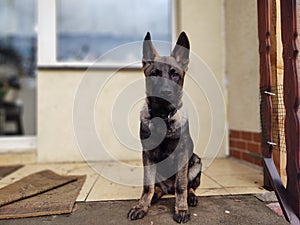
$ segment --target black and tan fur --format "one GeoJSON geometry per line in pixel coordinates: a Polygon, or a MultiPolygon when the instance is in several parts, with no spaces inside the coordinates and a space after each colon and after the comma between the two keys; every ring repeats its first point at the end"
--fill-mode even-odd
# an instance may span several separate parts
{"type": "Polygon", "coordinates": [[[184,78],[189,62],[189,40],[183,31],[179,37],[175,46],[170,56],[159,56],[152,43],[150,33],[145,36],[143,47],[143,68],[146,80],[146,103],[141,112],[140,137],[143,148],[144,182],[143,192],[138,204],[131,209],[128,214],[129,219],[134,220],[143,218],[148,211],[149,207],[165,194],[175,194],[175,208],[173,216],[174,220],[180,223],[184,223],[190,220],[190,216],[188,206],[196,206],[198,202],[197,198],[195,194],[195,189],[200,185],[201,169],[201,160],[197,155],[193,153],[193,142],[190,136],[188,120],[183,108],[182,101],[184,78]]]}

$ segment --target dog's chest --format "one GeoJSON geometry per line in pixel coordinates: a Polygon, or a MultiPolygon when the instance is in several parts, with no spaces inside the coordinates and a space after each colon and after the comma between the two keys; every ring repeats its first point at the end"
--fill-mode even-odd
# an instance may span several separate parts
{"type": "Polygon", "coordinates": [[[157,135],[163,137],[173,139],[179,139],[187,122],[187,117],[185,111],[182,109],[178,110],[174,115],[168,118],[163,119],[158,117],[152,118],[150,117],[147,106],[145,106],[141,112],[141,121],[143,128],[145,132],[149,133],[149,137],[151,135],[157,135]]]}

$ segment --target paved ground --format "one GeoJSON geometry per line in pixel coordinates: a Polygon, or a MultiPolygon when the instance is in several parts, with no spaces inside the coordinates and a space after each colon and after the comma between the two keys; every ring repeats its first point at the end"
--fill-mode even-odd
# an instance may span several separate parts
{"type": "MultiPolygon", "coordinates": [[[[130,207],[134,205],[137,201],[123,201],[101,202],[87,202],[77,203],[75,211],[69,215],[51,216],[32,218],[8,220],[0,220],[0,225],[46,225],[50,224],[61,225],[143,225],[171,225],[176,224],[172,218],[172,211],[174,203],[174,198],[163,199],[153,206],[144,219],[136,221],[131,221],[127,220],[127,213],[130,207]]],[[[191,221],[186,224],[191,225],[200,224],[211,225],[256,225],[260,224],[265,225],[281,225],[288,224],[285,219],[279,216],[268,208],[260,201],[252,195],[239,195],[235,196],[226,196],[204,197],[199,197],[199,204],[196,208],[191,208],[191,221]]]]}

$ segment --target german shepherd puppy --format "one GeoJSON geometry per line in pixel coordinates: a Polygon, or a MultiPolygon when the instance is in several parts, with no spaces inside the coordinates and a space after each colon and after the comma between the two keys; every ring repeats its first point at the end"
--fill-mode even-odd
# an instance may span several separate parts
{"type": "Polygon", "coordinates": [[[146,103],[141,112],[140,117],[140,137],[143,148],[144,183],[143,192],[138,204],[129,210],[128,217],[131,220],[142,219],[148,211],[149,207],[165,194],[175,194],[175,208],[173,216],[174,220],[179,223],[184,223],[190,220],[190,215],[188,206],[196,206],[198,202],[197,198],[195,194],[195,189],[200,185],[201,171],[202,163],[200,157],[193,153],[193,142],[190,136],[188,120],[182,106],[183,87],[185,74],[189,61],[189,41],[187,35],[182,31],[170,56],[159,56],[152,43],[149,31],[145,37],[143,45],[143,69],[146,81],[146,103]]]}

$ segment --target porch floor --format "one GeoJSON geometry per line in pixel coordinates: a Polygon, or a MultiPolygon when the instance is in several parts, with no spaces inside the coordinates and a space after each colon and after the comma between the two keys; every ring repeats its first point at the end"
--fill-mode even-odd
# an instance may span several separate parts
{"type": "MultiPolygon", "coordinates": [[[[0,180],[0,188],[15,181],[33,173],[46,169],[50,169],[59,174],[64,175],[87,175],[86,181],[76,201],[92,201],[115,200],[120,200],[139,199],[142,190],[141,186],[136,185],[142,181],[142,168],[136,166],[141,164],[138,162],[127,162],[134,166],[128,170],[124,170],[119,163],[101,163],[60,163],[38,164],[35,163],[27,164],[25,166],[0,180]]],[[[230,195],[260,193],[267,192],[262,188],[263,180],[261,168],[253,166],[232,158],[223,158],[221,159],[215,159],[209,167],[203,171],[200,188],[196,192],[198,196],[230,195]]],[[[6,164],[9,160],[7,158],[6,164]]]]}
{"type": "MultiPolygon", "coordinates": [[[[56,221],[62,224],[80,224],[78,214],[87,217],[91,220],[89,224],[97,224],[92,221],[107,221],[102,224],[114,224],[109,218],[109,214],[120,216],[118,224],[128,224],[120,213],[125,213],[126,219],[126,210],[137,202],[142,190],[141,186],[135,185],[142,180],[142,168],[140,162],[126,162],[125,165],[133,165],[128,169],[124,169],[120,163],[103,162],[95,163],[31,163],[24,160],[22,164],[26,164],[23,167],[8,175],[0,180],[0,188],[16,181],[28,175],[42,170],[49,169],[61,175],[87,175],[85,183],[77,199],[77,205],[74,212],[69,216],[53,216],[15,220],[0,220],[0,224],[28,224],[51,224],[56,221]],[[99,215],[99,212],[103,212],[106,214],[99,215]]],[[[233,158],[224,158],[220,159],[216,159],[206,168],[203,171],[200,188],[195,192],[199,197],[199,205],[208,205],[191,209],[192,218],[196,223],[189,224],[198,224],[199,221],[208,221],[201,224],[215,224],[218,219],[224,224],[252,224],[254,218],[260,213],[270,214],[277,223],[254,223],[257,224],[286,224],[284,218],[276,214],[266,207],[264,203],[255,198],[253,194],[269,192],[262,188],[263,180],[262,169],[256,166],[248,164],[233,158]],[[199,218],[199,215],[208,213],[205,220],[199,218]],[[256,209],[255,205],[261,207],[256,209]],[[239,219],[239,216],[244,217],[239,219]]],[[[161,217],[167,223],[162,224],[173,224],[171,212],[175,200],[169,196],[165,196],[161,202],[154,205],[149,217],[142,224],[161,224],[153,221],[161,221],[161,217]],[[159,220],[154,215],[160,214],[159,220]]],[[[10,156],[5,156],[5,161],[0,155],[0,163],[4,165],[18,164],[13,154],[10,161],[10,156]]],[[[139,222],[131,224],[140,224],[142,223],[139,222]]]]}

